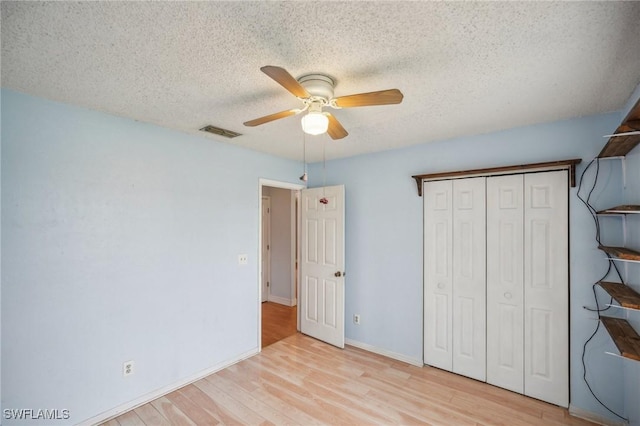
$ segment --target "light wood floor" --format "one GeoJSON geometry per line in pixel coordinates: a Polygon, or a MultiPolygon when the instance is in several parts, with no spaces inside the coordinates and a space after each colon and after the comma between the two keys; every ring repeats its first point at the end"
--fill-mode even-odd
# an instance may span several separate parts
{"type": "Polygon", "coordinates": [[[383,424],[482,425],[587,425],[591,423],[569,416],[567,410],[469,379],[429,367],[419,368],[349,346],[341,350],[298,333],[267,347],[259,354],[140,407],[104,424],[108,426],[145,425],[213,425],[217,424],[252,425],[364,425],[383,424]]]}
{"type": "Polygon", "coordinates": [[[263,348],[296,333],[297,323],[297,306],[291,307],[272,302],[266,302],[261,304],[262,308],[262,346],[263,348]]]}

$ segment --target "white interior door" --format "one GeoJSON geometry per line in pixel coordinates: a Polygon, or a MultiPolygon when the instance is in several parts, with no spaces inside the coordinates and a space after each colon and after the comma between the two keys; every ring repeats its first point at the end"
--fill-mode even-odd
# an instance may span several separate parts
{"type": "Polygon", "coordinates": [[[271,234],[270,227],[271,222],[270,217],[270,197],[266,196],[262,196],[262,216],[261,214],[262,221],[261,227],[262,231],[261,248],[261,273],[262,271],[261,282],[262,289],[261,296],[261,301],[264,302],[268,301],[269,297],[270,281],[270,236],[271,234]]]}
{"type": "Polygon", "coordinates": [[[345,282],[344,241],[344,185],[319,188],[301,190],[301,283],[299,307],[301,332],[341,348],[344,348],[344,286],[345,282]],[[321,199],[327,200],[322,204],[321,199]]]}
{"type": "Polygon", "coordinates": [[[554,171],[552,172],[526,174],[524,178],[524,257],[525,367],[524,384],[525,394],[567,408],[569,400],[568,382],[569,376],[568,343],[569,343],[568,314],[568,177],[567,171],[554,171]]]}
{"type": "Polygon", "coordinates": [[[423,182],[424,214],[424,275],[425,279],[424,302],[424,362],[429,365],[450,371],[453,367],[452,314],[452,254],[452,180],[423,182]]]}
{"type": "Polygon", "coordinates": [[[494,385],[524,394],[524,276],[523,267],[524,255],[523,251],[524,223],[523,200],[523,174],[487,178],[487,382],[494,385]]]}
{"type": "Polygon", "coordinates": [[[453,372],[482,381],[486,381],[486,262],[485,177],[458,179],[453,181],[453,270],[453,372]]]}

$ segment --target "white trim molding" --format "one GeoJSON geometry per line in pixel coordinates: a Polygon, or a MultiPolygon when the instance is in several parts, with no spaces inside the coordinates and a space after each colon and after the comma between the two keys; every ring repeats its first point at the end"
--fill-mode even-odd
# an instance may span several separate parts
{"type": "Polygon", "coordinates": [[[287,306],[295,306],[295,305],[292,300],[287,298],[276,296],[269,294],[268,301],[276,303],[287,306]]]}
{"type": "Polygon", "coordinates": [[[380,348],[375,347],[371,345],[357,341],[351,339],[345,338],[345,344],[352,346],[393,359],[413,365],[419,367],[423,367],[424,365],[423,360],[415,358],[409,357],[405,355],[397,353],[380,348]]]}
{"type": "Polygon", "coordinates": [[[597,424],[605,426],[624,426],[628,424],[625,421],[621,420],[612,420],[596,413],[591,412],[575,406],[571,404],[569,406],[569,414],[575,417],[590,421],[597,424]]]}
{"type": "Polygon", "coordinates": [[[254,356],[259,352],[259,348],[255,348],[231,359],[217,364],[209,368],[184,379],[151,392],[143,396],[126,403],[93,417],[80,422],[78,426],[92,426],[100,424],[110,420],[122,414],[170,393],[185,386],[190,384],[250,357],[254,356]]]}

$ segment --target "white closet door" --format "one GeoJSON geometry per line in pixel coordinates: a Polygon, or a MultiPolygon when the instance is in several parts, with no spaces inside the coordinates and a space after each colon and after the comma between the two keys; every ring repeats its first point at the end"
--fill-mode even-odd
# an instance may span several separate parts
{"type": "Polygon", "coordinates": [[[424,214],[424,274],[425,280],[424,303],[424,363],[450,371],[452,370],[452,225],[452,181],[447,181],[423,182],[424,214]]]}
{"type": "Polygon", "coordinates": [[[524,180],[525,231],[524,242],[525,358],[525,369],[524,384],[525,394],[566,408],[569,402],[568,385],[569,368],[568,361],[568,260],[568,180],[567,171],[526,174],[524,180]]]}
{"type": "Polygon", "coordinates": [[[453,372],[482,381],[486,381],[486,232],[485,209],[485,177],[453,180],[453,331],[453,372]]]}
{"type": "Polygon", "coordinates": [[[523,174],[487,178],[487,382],[494,385],[524,394],[524,315],[523,228],[524,224],[523,201],[523,174]]]}

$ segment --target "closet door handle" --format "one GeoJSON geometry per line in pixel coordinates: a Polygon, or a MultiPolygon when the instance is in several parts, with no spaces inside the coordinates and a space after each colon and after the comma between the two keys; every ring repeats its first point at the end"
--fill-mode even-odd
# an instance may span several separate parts
{"type": "Polygon", "coordinates": [[[510,292],[506,292],[505,291],[504,296],[507,300],[510,300],[512,298],[512,294],[510,292]]]}
{"type": "Polygon", "coordinates": [[[442,283],[438,283],[437,285],[438,289],[443,289],[445,288],[445,284],[441,282],[442,283]]]}

